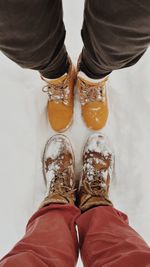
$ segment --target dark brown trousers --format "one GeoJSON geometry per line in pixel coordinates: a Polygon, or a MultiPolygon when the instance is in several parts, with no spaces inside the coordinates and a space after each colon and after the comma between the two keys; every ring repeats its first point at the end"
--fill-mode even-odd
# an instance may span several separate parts
{"type": "MultiPolygon", "coordinates": [[[[82,52],[82,58],[80,66],[81,70],[92,78],[98,78],[103,77],[114,70],[130,66],[136,63],[146,50],[150,42],[150,0],[85,0],[84,20],[82,30],[82,35],[84,46],[82,52]]],[[[62,4],[61,0],[0,0],[0,50],[7,56],[22,67],[38,70],[47,78],[54,78],[60,76],[66,71],[67,65],[67,52],[64,44],[65,34],[65,29],[63,21],[63,17],[62,4]]]]}

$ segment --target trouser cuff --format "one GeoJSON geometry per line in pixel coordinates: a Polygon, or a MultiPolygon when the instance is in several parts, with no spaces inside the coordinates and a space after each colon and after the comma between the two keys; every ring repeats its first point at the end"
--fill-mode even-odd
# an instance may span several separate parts
{"type": "Polygon", "coordinates": [[[95,79],[99,79],[103,78],[107,76],[112,72],[110,71],[100,69],[97,65],[87,53],[86,49],[84,47],[80,56],[80,59],[78,63],[78,71],[82,71],[83,72],[90,78],[95,79]]]}
{"type": "Polygon", "coordinates": [[[54,79],[58,78],[67,72],[68,72],[69,66],[68,54],[64,45],[63,47],[59,52],[55,58],[46,66],[43,69],[39,70],[42,76],[49,79],[54,79]]]}

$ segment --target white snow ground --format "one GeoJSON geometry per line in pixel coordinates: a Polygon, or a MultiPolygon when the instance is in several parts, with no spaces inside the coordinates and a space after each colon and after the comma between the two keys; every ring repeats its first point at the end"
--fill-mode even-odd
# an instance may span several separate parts
{"type": "MultiPolygon", "coordinates": [[[[46,115],[46,109],[47,97],[41,91],[43,83],[40,79],[37,72],[22,69],[0,53],[0,258],[12,248],[12,247],[23,235],[25,230],[25,226],[29,218],[36,210],[43,196],[45,188],[44,187],[41,166],[41,158],[44,146],[48,138],[55,133],[49,127],[46,115]]],[[[103,132],[107,134],[114,148],[116,156],[116,176],[112,184],[112,198],[117,208],[128,214],[131,224],[143,237],[150,245],[150,210],[149,206],[150,200],[150,105],[150,77],[149,73],[150,63],[150,49],[137,64],[130,68],[114,72],[111,76],[108,89],[110,106],[110,114],[108,122],[103,132]]],[[[74,61],[76,60],[81,50],[82,44],[80,33],[83,11],[83,0],[78,0],[74,1],[64,0],[65,24],[66,22],[67,34],[66,43],[69,51],[74,61]]],[[[82,149],[85,141],[91,132],[84,126],[80,114],[80,108],[76,97],[75,106],[74,123],[71,129],[65,133],[70,138],[75,149],[77,168],[79,171],[80,167],[79,163],[82,149]]],[[[80,262],[77,266],[82,266],[80,262]]]]}

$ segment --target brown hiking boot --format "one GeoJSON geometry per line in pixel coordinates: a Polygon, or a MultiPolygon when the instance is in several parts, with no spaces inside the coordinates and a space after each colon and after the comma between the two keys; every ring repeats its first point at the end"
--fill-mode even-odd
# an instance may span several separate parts
{"type": "Polygon", "coordinates": [[[83,154],[83,168],[82,175],[80,183],[79,200],[79,208],[84,211],[92,207],[95,207],[101,205],[113,205],[109,199],[108,194],[110,182],[112,175],[114,161],[114,157],[109,147],[108,143],[106,139],[103,135],[99,134],[93,134],[88,140],[85,146],[83,154]]]}
{"type": "Polygon", "coordinates": [[[42,207],[51,203],[68,204],[74,204],[75,198],[75,191],[74,168],[74,163],[75,165],[73,149],[68,139],[68,138],[63,135],[59,134],[57,134],[50,138],[45,147],[45,149],[43,159],[43,170],[45,181],[46,181],[47,189],[46,197],[43,202],[41,206],[42,207]]]}
{"type": "Polygon", "coordinates": [[[76,78],[76,74],[75,69],[70,59],[69,58],[70,64],[70,66],[68,71],[69,72],[56,79],[47,79],[43,77],[40,77],[47,83],[45,87],[44,85],[43,92],[47,93],[49,98],[47,112],[48,110],[48,117],[50,124],[53,129],[54,130],[58,132],[62,132],[68,129],[72,122],[73,115],[74,99],[74,87],[76,78]]]}
{"type": "Polygon", "coordinates": [[[106,89],[106,85],[108,78],[108,77],[98,81],[97,80],[88,78],[83,72],[79,72],[78,74],[77,81],[77,85],[80,99],[82,116],[87,127],[93,130],[98,130],[102,129],[105,125],[108,117],[108,105],[106,89]]]}

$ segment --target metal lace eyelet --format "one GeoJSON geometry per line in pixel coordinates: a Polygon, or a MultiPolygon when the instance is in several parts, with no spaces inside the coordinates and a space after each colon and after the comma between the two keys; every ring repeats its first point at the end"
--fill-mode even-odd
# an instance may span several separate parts
{"type": "Polygon", "coordinates": [[[48,93],[49,91],[49,87],[47,85],[43,87],[42,90],[44,93],[48,93]]]}

